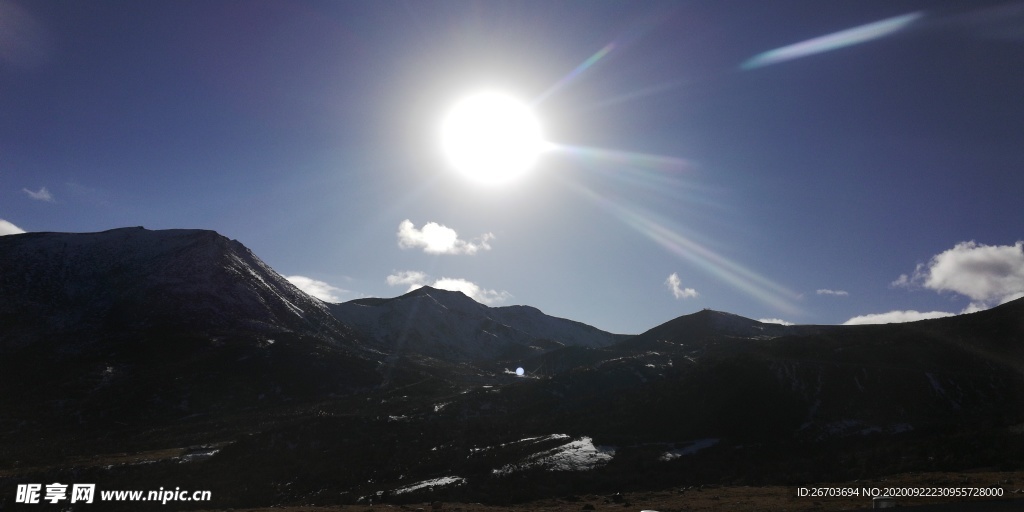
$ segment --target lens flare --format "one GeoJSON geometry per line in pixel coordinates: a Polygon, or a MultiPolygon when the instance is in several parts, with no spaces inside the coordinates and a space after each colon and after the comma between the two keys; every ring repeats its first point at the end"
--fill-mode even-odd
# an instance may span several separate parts
{"type": "Polygon", "coordinates": [[[664,171],[681,171],[691,168],[692,164],[687,160],[675,157],[666,156],[582,146],[577,146],[554,143],[548,143],[548,149],[554,152],[567,154],[584,161],[600,161],[606,164],[626,165],[632,167],[654,169],[664,171]]]}
{"type": "Polygon", "coordinates": [[[544,92],[535,100],[535,104],[539,103],[559,90],[565,87],[572,82],[581,74],[589,68],[593,66],[599,61],[610,53],[616,48],[614,42],[605,46],[582,63],[544,92]]]}
{"type": "Polygon", "coordinates": [[[734,288],[763,303],[789,315],[802,315],[801,309],[794,304],[798,294],[713,251],[667,227],[669,223],[638,207],[629,207],[609,199],[586,187],[576,184],[574,188],[623,222],[670,252],[696,265],[734,288]]]}
{"type": "Polygon", "coordinates": [[[740,67],[746,70],[767,66],[859,44],[891,35],[901,30],[924,16],[924,12],[913,12],[905,15],[894,17],[833,33],[765,52],[745,61],[740,67]]]}

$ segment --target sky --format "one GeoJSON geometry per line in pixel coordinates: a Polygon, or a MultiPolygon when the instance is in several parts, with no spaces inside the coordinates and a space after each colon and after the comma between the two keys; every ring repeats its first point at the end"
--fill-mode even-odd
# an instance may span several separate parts
{"type": "Polygon", "coordinates": [[[301,288],[330,301],[396,296],[422,284],[462,291],[488,306],[526,304],[615,333],[639,333],[681,315],[708,308],[777,323],[826,324],[903,321],[985,310],[1024,293],[1024,1],[780,0],[520,2],[346,1],[112,1],[0,0],[0,232],[94,232],[125,226],[211,229],[239,241],[301,288]],[[441,125],[452,105],[482,91],[496,91],[523,101],[536,116],[545,144],[529,171],[503,184],[482,184],[457,171],[442,149],[441,125]]]}

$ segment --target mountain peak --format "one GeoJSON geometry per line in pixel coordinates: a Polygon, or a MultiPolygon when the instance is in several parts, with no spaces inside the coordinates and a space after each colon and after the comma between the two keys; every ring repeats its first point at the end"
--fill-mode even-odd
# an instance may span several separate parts
{"type": "Polygon", "coordinates": [[[397,297],[388,299],[360,299],[328,306],[337,319],[353,327],[388,350],[399,349],[406,352],[455,360],[493,360],[503,358],[519,359],[565,345],[596,347],[609,345],[619,340],[617,336],[578,322],[549,316],[534,307],[524,306],[489,307],[474,300],[462,292],[423,286],[397,297]]]}
{"type": "Polygon", "coordinates": [[[405,294],[402,294],[401,297],[414,297],[418,295],[430,295],[434,293],[441,294],[456,294],[466,296],[464,293],[457,291],[449,290],[445,290],[427,285],[423,285],[415,290],[412,290],[405,294]]]}
{"type": "Polygon", "coordinates": [[[102,329],[109,325],[134,328],[171,322],[212,329],[233,328],[243,325],[256,330],[304,330],[335,321],[319,302],[308,297],[263,262],[242,244],[211,230],[185,229],[148,230],[139,226],[88,233],[38,232],[0,238],[0,267],[5,268],[7,279],[0,279],[0,296],[19,296],[24,298],[20,306],[0,304],[0,315],[49,326],[51,330],[78,328],[102,329]]]}
{"type": "Polygon", "coordinates": [[[408,292],[396,298],[395,300],[402,300],[413,299],[421,297],[427,297],[445,308],[460,310],[486,308],[488,307],[473,299],[461,291],[446,290],[424,285],[424,286],[408,292]]]}
{"type": "Polygon", "coordinates": [[[466,294],[460,291],[456,291],[437,288],[432,287],[428,285],[424,285],[399,296],[402,297],[413,297],[425,295],[429,295],[435,297],[463,297],[471,300],[466,294]]]}

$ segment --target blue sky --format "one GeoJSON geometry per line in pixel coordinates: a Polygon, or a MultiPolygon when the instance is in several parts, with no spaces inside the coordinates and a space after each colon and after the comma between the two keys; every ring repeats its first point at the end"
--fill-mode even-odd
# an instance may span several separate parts
{"type": "Polygon", "coordinates": [[[127,226],[212,229],[242,242],[281,273],[333,300],[398,295],[422,283],[460,289],[491,305],[527,304],[613,332],[635,333],[703,307],[795,323],[839,324],[864,315],[887,314],[868,321],[905,320],[988,308],[1024,293],[1024,57],[1024,2],[863,1],[521,2],[271,2],[267,1],[81,2],[0,0],[0,232],[39,231],[89,232],[127,226]],[[440,151],[439,125],[451,103],[480,90],[499,90],[531,104],[551,145],[528,174],[502,186],[483,186],[454,171],[440,151]]]}

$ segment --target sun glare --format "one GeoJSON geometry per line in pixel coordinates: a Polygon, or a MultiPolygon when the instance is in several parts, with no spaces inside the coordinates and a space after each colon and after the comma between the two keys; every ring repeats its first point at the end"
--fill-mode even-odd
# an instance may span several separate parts
{"type": "Polygon", "coordinates": [[[455,104],[442,123],[441,132],[443,151],[455,169],[474,181],[488,185],[495,185],[509,182],[525,173],[535,164],[544,145],[539,121],[528,105],[510,96],[498,93],[488,92],[468,97],[455,104]]]}

